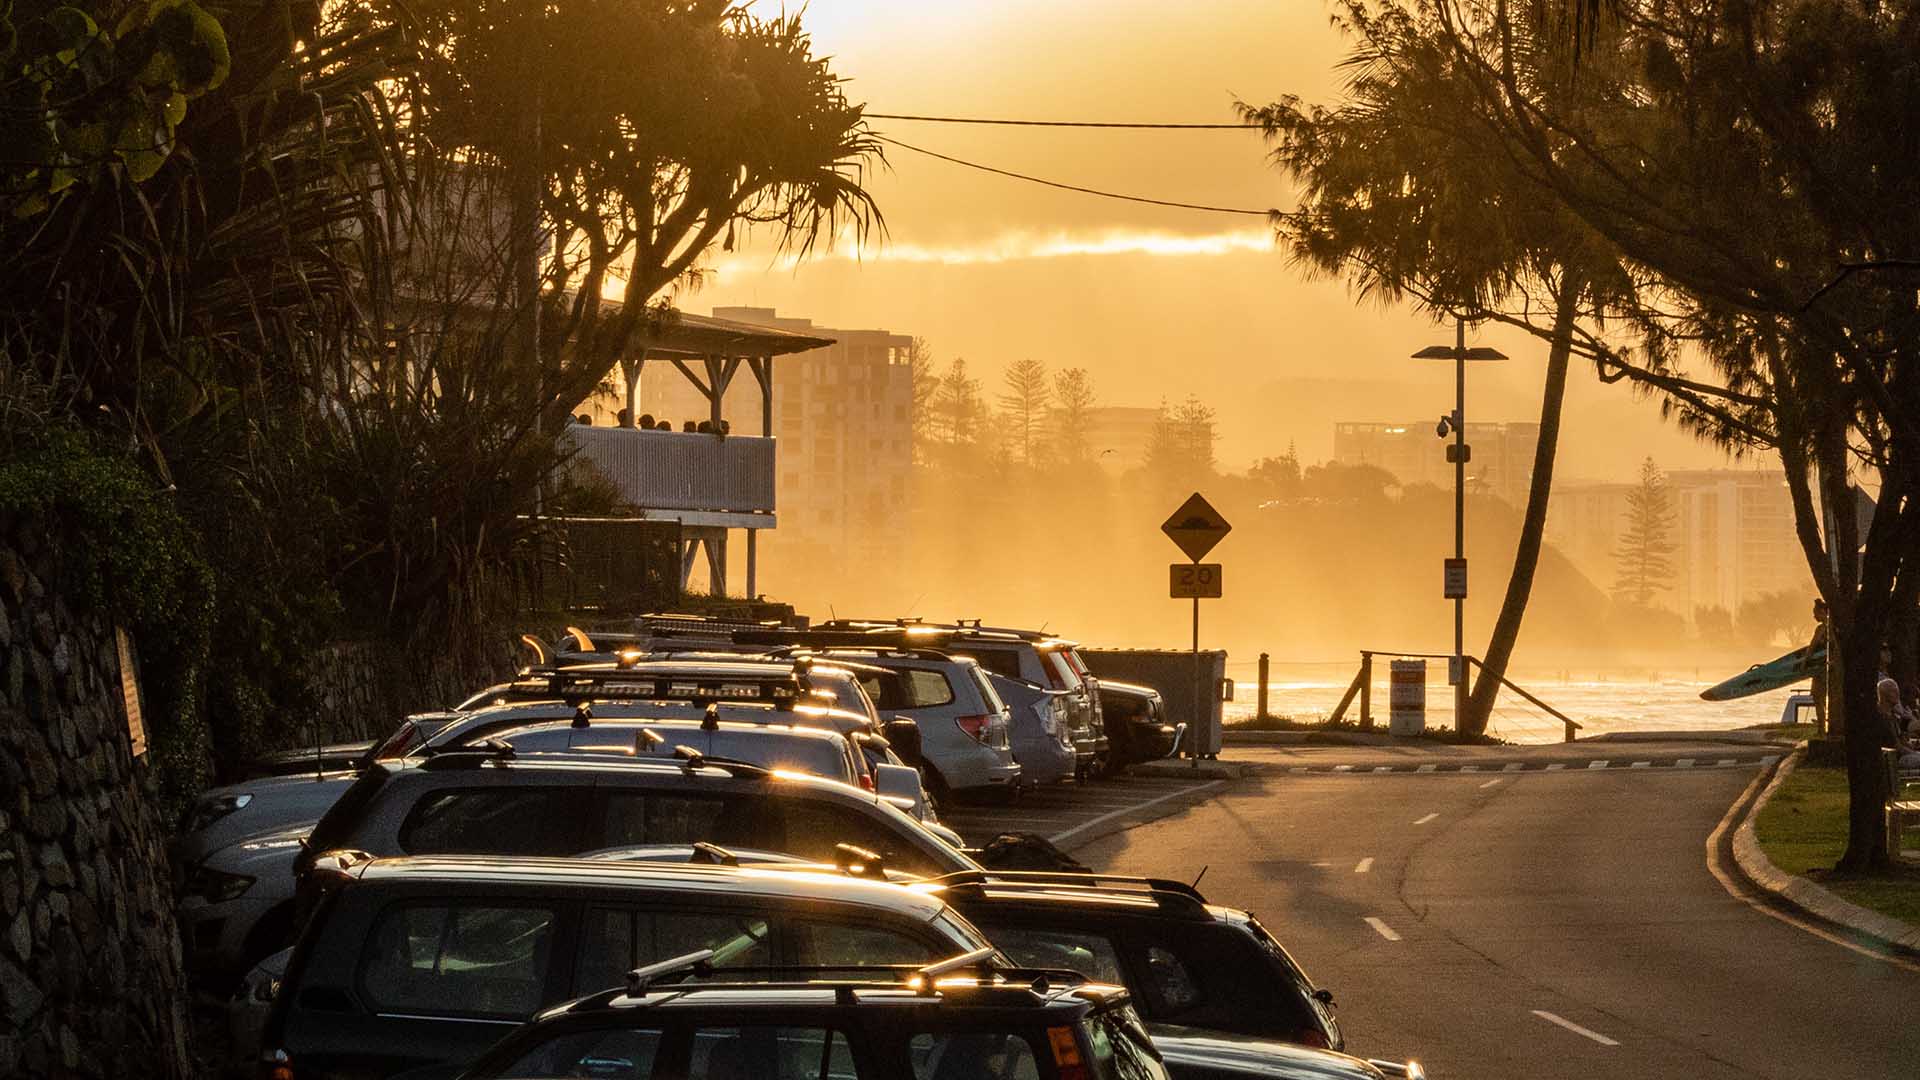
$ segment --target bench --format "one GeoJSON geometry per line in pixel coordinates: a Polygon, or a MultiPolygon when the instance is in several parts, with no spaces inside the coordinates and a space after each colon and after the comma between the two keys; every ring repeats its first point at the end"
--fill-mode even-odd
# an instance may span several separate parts
{"type": "Polygon", "coordinates": [[[1885,807],[1886,823],[1886,843],[1889,856],[1896,859],[1900,858],[1903,850],[1903,832],[1906,827],[1920,826],[1920,798],[1903,798],[1905,785],[1920,784],[1920,770],[1899,768],[1899,751],[1885,750],[1883,756],[1888,776],[1890,797],[1885,807]]]}

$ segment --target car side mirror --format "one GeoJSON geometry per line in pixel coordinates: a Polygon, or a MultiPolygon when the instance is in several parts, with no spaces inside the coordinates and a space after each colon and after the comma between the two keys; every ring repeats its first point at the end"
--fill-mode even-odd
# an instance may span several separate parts
{"type": "Polygon", "coordinates": [[[1331,991],[1325,988],[1319,988],[1313,992],[1312,997],[1317,1001],[1324,1005],[1331,1007],[1335,1005],[1335,1001],[1331,991]]]}
{"type": "Polygon", "coordinates": [[[917,770],[904,765],[880,764],[875,767],[875,788],[878,795],[902,809],[909,811],[920,802],[922,791],[922,782],[917,770]]]}
{"type": "Polygon", "coordinates": [[[916,721],[903,717],[896,717],[883,725],[884,736],[895,752],[902,760],[910,764],[917,765],[923,762],[921,733],[916,721]]]}

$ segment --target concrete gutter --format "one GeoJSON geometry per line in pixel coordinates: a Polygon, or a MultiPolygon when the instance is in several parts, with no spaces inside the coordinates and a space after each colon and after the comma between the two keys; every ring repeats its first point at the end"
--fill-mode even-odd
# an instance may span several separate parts
{"type": "Polygon", "coordinates": [[[1920,953],[1920,928],[1850,903],[1805,878],[1786,873],[1772,863],[1759,844],[1755,829],[1756,817],[1805,757],[1804,743],[1780,764],[1770,782],[1752,802],[1731,839],[1732,853],[1740,871],[1754,887],[1811,916],[1908,953],[1920,953]]]}

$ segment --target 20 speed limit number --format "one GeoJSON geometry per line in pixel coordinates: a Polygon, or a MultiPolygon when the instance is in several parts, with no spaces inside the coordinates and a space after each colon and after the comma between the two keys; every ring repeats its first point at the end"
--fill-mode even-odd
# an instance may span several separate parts
{"type": "Polygon", "coordinates": [[[1222,598],[1223,592],[1222,565],[1210,563],[1172,563],[1170,567],[1170,598],[1222,598]]]}

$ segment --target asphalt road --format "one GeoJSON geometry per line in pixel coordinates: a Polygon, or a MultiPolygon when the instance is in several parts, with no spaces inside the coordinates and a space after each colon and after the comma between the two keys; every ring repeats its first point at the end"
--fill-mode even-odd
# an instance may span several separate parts
{"type": "Polygon", "coordinates": [[[1222,782],[1193,779],[1124,777],[1050,785],[1026,792],[1014,805],[961,805],[943,812],[942,820],[970,843],[983,843],[1001,832],[1033,832],[1065,845],[1103,830],[1123,828],[1128,823],[1175,811],[1225,787],[1222,782]]]}
{"type": "Polygon", "coordinates": [[[1085,843],[1075,853],[1097,868],[1191,879],[1205,869],[1204,890],[1214,901],[1255,910],[1316,980],[1336,993],[1350,1049],[1370,1056],[1415,1057],[1437,1078],[1920,1078],[1920,969],[1865,956],[1762,912],[1729,892],[1708,869],[1706,841],[1758,772],[1758,766],[1527,769],[1374,774],[1364,759],[1342,758],[1365,768],[1301,774],[1274,767],[1214,790],[1205,801],[1148,824],[1085,843]]]}

